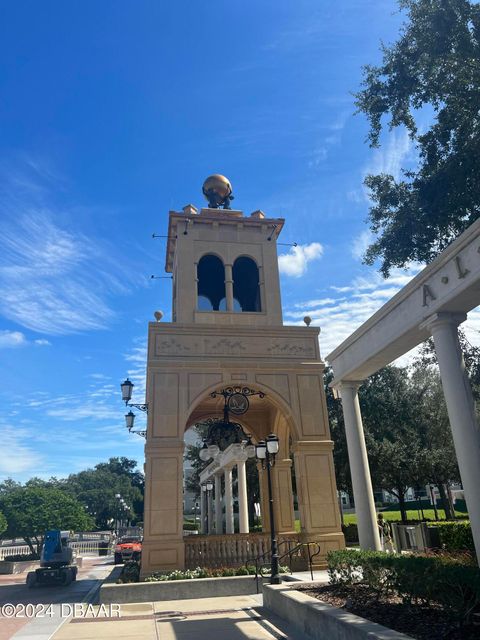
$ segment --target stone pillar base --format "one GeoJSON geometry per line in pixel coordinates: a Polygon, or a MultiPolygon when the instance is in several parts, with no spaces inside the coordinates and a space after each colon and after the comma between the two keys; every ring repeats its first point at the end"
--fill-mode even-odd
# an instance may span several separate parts
{"type": "MultiPolygon", "coordinates": [[[[312,535],[300,534],[299,538],[299,542],[317,542],[320,547],[320,553],[312,558],[312,565],[314,570],[327,569],[327,562],[326,557],[329,551],[345,549],[345,542],[343,533],[329,533],[327,534],[320,534],[312,535]]],[[[307,546],[300,556],[295,558],[291,568],[295,571],[305,571],[309,570],[308,553],[307,546]]],[[[315,553],[315,549],[311,546],[310,553],[315,553]]]]}
{"type": "Polygon", "coordinates": [[[142,549],[141,577],[143,577],[157,571],[163,571],[168,572],[177,569],[183,570],[185,567],[185,545],[183,540],[173,539],[169,540],[143,542],[142,549]]]}

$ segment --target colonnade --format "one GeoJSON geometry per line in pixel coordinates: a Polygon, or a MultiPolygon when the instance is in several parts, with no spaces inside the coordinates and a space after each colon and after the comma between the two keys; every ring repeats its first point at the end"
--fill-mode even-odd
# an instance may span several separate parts
{"type": "Polygon", "coordinates": [[[233,478],[233,468],[237,467],[237,488],[239,533],[249,533],[247,492],[246,469],[247,455],[242,451],[238,451],[237,445],[230,445],[222,455],[223,461],[214,461],[200,475],[201,486],[200,501],[201,534],[235,534],[234,511],[233,478]],[[207,481],[212,482],[213,488],[209,490],[203,490],[207,481]],[[224,480],[224,491],[222,497],[222,475],[224,480]]]}
{"type": "MultiPolygon", "coordinates": [[[[466,314],[450,313],[437,313],[426,320],[419,328],[428,330],[433,337],[453,438],[461,479],[465,494],[477,556],[480,560],[480,431],[475,412],[475,404],[465,366],[458,337],[458,325],[466,319],[466,314]]],[[[362,381],[342,380],[334,381],[334,387],[341,393],[353,491],[358,522],[359,545],[364,549],[381,550],[380,542],[376,517],[375,506],[362,420],[358,396],[358,389],[362,381]]]]}

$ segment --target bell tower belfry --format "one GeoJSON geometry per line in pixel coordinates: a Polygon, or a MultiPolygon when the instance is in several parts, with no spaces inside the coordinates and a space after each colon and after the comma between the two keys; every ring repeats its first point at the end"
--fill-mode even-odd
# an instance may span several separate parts
{"type": "MultiPolygon", "coordinates": [[[[242,424],[256,442],[273,432],[280,438],[280,452],[273,473],[275,520],[278,533],[321,542],[321,559],[328,550],[344,547],[339,513],[323,380],[324,364],[320,357],[317,327],[283,326],[277,251],[277,240],[285,221],[257,210],[247,217],[242,211],[229,208],[233,197],[230,184],[224,176],[214,175],[205,181],[203,191],[209,202],[208,207],[199,210],[192,205],[170,212],[165,270],[172,275],[172,322],[151,322],[148,333],[147,400],[149,408],[146,444],[144,538],[142,557],[142,575],[157,570],[169,570],[189,566],[195,554],[190,547],[204,536],[183,536],[183,470],[184,432],[197,422],[222,413],[219,400],[212,397],[212,392],[231,387],[246,387],[262,393],[262,401],[256,395],[242,424]],[[291,476],[292,456],[295,464],[296,492],[301,528],[301,534],[295,533],[295,515],[291,476]]],[[[215,535],[206,537],[213,544],[219,534],[227,544],[235,534],[216,530],[215,535]]],[[[266,479],[259,470],[262,507],[266,507],[266,479]]],[[[262,528],[265,533],[270,525],[266,508],[262,508],[262,528]]]]}

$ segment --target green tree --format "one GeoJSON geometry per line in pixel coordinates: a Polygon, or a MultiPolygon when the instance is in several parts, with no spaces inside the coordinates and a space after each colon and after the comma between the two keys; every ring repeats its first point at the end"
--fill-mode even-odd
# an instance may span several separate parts
{"type": "Polygon", "coordinates": [[[33,553],[39,553],[45,531],[50,529],[71,530],[88,530],[94,524],[79,502],[61,490],[44,487],[15,487],[0,497],[0,510],[5,515],[8,525],[6,532],[9,537],[23,537],[33,553]]]}
{"type": "Polygon", "coordinates": [[[400,7],[408,16],[396,43],[389,47],[383,46],[383,60],[381,65],[364,67],[362,90],[356,94],[356,107],[366,115],[370,125],[369,139],[371,146],[379,146],[380,134],[387,118],[389,128],[405,127],[416,146],[419,160],[415,170],[404,170],[400,179],[388,174],[368,175],[365,181],[373,202],[369,214],[371,230],[378,236],[366,252],[365,263],[372,264],[381,257],[381,271],[387,277],[392,267],[403,267],[411,261],[429,262],[480,216],[480,4],[465,0],[399,0],[400,7]],[[424,119],[430,111],[433,115],[431,126],[426,129],[417,125],[419,114],[424,119]]]}
{"type": "Polygon", "coordinates": [[[7,522],[6,518],[2,512],[0,512],[0,538],[7,529],[7,522]]]}
{"type": "MultiPolygon", "coordinates": [[[[444,507],[447,519],[455,519],[455,513],[447,488],[452,483],[460,480],[459,472],[447,410],[442,388],[441,380],[436,363],[436,358],[433,343],[424,345],[419,356],[414,364],[412,374],[412,384],[422,391],[421,419],[419,423],[420,427],[420,436],[422,441],[421,464],[428,484],[432,484],[438,487],[444,507]]],[[[470,364],[469,368],[472,375],[476,376],[478,363],[474,363],[473,354],[477,348],[472,347],[467,360],[470,364]]],[[[461,342],[469,344],[462,335],[461,342]]]]}
{"type": "Polygon", "coordinates": [[[337,488],[346,492],[352,495],[352,491],[348,453],[345,430],[342,406],[340,398],[335,397],[333,391],[329,385],[334,380],[333,370],[328,366],[324,372],[324,386],[331,437],[334,443],[334,448],[333,453],[336,478],[337,488]]]}
{"type": "Polygon", "coordinates": [[[405,494],[408,488],[425,482],[424,472],[419,458],[422,447],[419,429],[421,394],[411,383],[407,369],[393,366],[387,366],[368,378],[362,386],[359,394],[372,476],[374,486],[388,491],[398,499],[403,522],[407,520],[405,498],[405,494]]]}
{"type": "MultiPolygon", "coordinates": [[[[66,483],[66,491],[73,496],[86,508],[87,512],[94,516],[97,528],[102,529],[111,528],[111,521],[118,519],[120,515],[118,501],[114,496],[119,493],[132,510],[134,504],[143,504],[142,495],[138,487],[133,486],[129,478],[107,470],[94,468],[69,476],[66,483]]],[[[134,521],[137,517],[143,518],[143,512],[132,513],[134,521]]]]}

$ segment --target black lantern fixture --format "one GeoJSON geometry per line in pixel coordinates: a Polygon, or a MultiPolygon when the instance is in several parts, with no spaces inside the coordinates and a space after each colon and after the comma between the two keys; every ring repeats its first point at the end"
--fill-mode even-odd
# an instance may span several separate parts
{"type": "MultiPolygon", "coordinates": [[[[132,396],[134,384],[127,378],[120,386],[121,387],[122,399],[127,407],[132,407],[142,411],[148,414],[148,404],[138,404],[130,402],[132,396]]],[[[136,415],[130,410],[125,416],[125,421],[126,427],[130,433],[134,433],[143,437],[146,437],[146,430],[133,430],[136,415]]]]}
{"type": "Polygon", "coordinates": [[[262,466],[267,471],[269,506],[269,510],[271,529],[271,575],[270,584],[280,584],[281,582],[279,571],[278,546],[276,536],[273,503],[273,499],[271,477],[271,469],[275,464],[275,459],[279,449],[279,441],[278,436],[274,434],[270,434],[266,439],[259,442],[255,447],[256,455],[262,466]]]}
{"type": "Polygon", "coordinates": [[[216,398],[221,395],[224,399],[223,418],[210,418],[197,423],[198,426],[208,427],[208,431],[199,455],[201,460],[206,462],[217,457],[221,451],[231,444],[236,443],[241,445],[249,458],[254,458],[256,449],[252,443],[251,435],[245,432],[241,424],[230,420],[230,414],[239,415],[246,413],[249,407],[249,397],[256,396],[263,399],[266,395],[262,392],[257,392],[247,387],[235,386],[212,392],[209,396],[216,398]]]}
{"type": "Polygon", "coordinates": [[[134,426],[135,414],[130,410],[125,416],[125,420],[127,429],[131,432],[134,426]]]}

